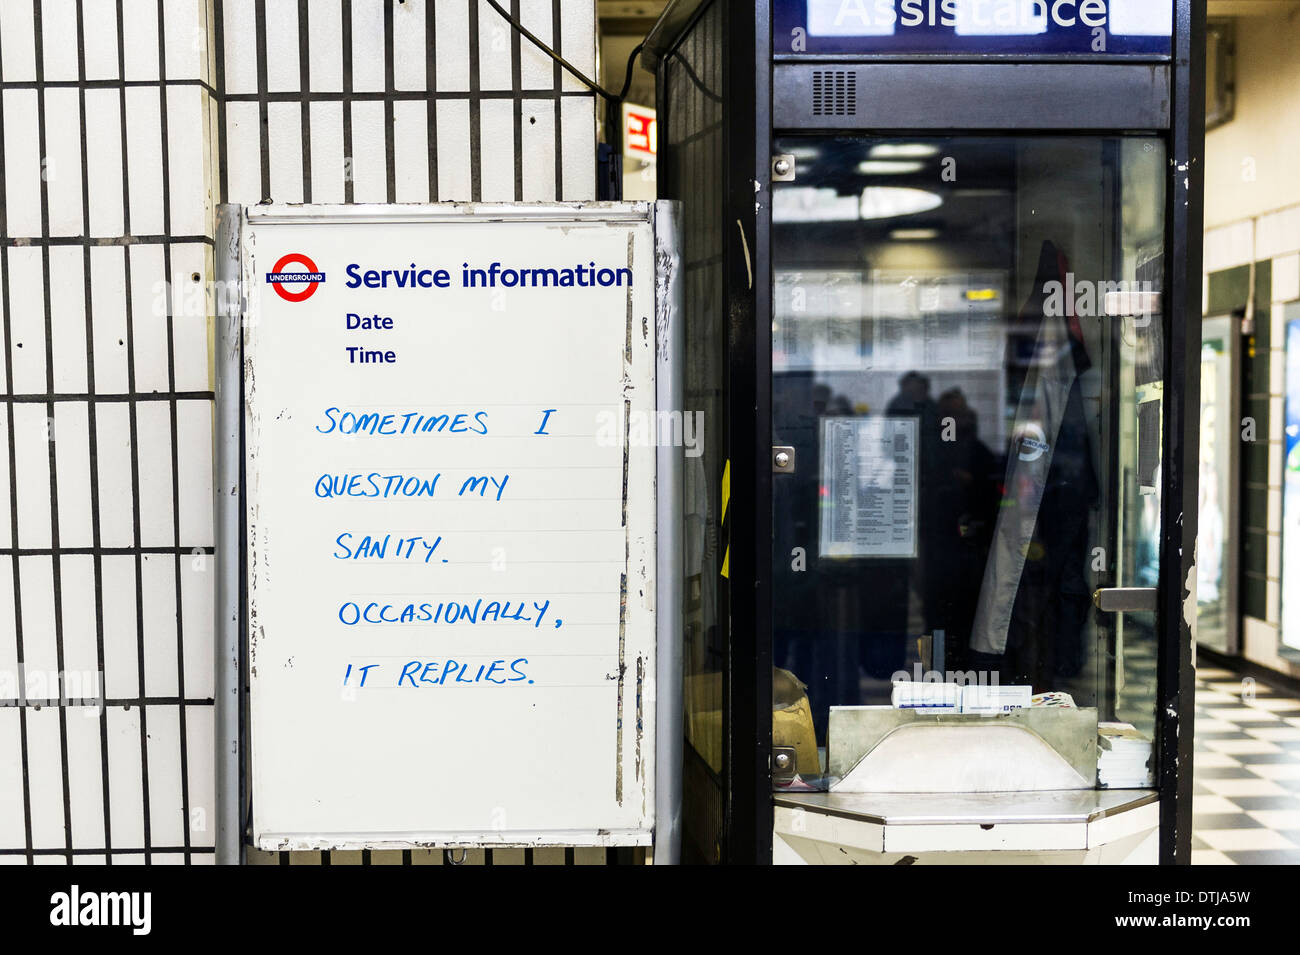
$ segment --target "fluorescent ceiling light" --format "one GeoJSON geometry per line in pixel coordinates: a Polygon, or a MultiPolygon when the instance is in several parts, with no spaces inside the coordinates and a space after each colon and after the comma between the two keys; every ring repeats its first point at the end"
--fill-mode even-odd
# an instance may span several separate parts
{"type": "Polygon", "coordinates": [[[927,158],[938,154],[940,148],[934,144],[918,143],[882,143],[872,147],[869,154],[871,159],[908,159],[927,158]]]}
{"type": "Polygon", "coordinates": [[[890,234],[890,238],[895,241],[928,241],[938,238],[940,234],[937,229],[895,229],[890,234]]]}
{"type": "Polygon", "coordinates": [[[821,152],[818,147],[810,145],[798,145],[790,148],[788,153],[797,159],[806,160],[812,160],[820,157],[821,152]]]}
{"type": "Polygon", "coordinates": [[[868,159],[857,166],[857,173],[865,175],[896,175],[909,174],[921,171],[924,167],[924,163],[917,161],[883,160],[868,159]]]}
{"type": "Polygon", "coordinates": [[[862,219],[868,220],[885,219],[914,214],[931,210],[943,204],[943,198],[939,195],[925,190],[905,187],[871,186],[863,190],[860,202],[860,214],[862,219]]]}

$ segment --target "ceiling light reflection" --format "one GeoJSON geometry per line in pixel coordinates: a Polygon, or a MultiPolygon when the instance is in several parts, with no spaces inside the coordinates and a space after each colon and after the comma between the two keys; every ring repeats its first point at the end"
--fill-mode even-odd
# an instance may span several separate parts
{"type": "Polygon", "coordinates": [[[860,205],[860,217],[865,220],[887,219],[929,211],[943,205],[943,199],[940,195],[926,190],[905,187],[871,186],[863,190],[860,205]]]}
{"type": "Polygon", "coordinates": [[[926,164],[917,161],[880,160],[871,159],[861,162],[857,167],[857,173],[864,175],[900,175],[916,173],[924,169],[926,164]]]}
{"type": "Polygon", "coordinates": [[[872,147],[869,154],[870,159],[915,159],[932,157],[939,153],[939,146],[926,143],[881,143],[872,147]]]}

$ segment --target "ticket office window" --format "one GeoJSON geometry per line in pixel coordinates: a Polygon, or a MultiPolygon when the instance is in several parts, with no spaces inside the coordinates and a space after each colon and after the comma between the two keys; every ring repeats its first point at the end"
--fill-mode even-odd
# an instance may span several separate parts
{"type": "MultiPolygon", "coordinates": [[[[774,746],[797,757],[796,787],[826,788],[828,724],[832,707],[895,706],[899,681],[1029,687],[1032,704],[1095,708],[1100,724],[1127,724],[1140,745],[1155,738],[1157,626],[1153,610],[1102,611],[1094,598],[1104,588],[1154,588],[1158,579],[1163,401],[1164,141],[1148,135],[888,137],[778,136],[775,152],[794,158],[795,178],[774,184],[772,217],[774,286],[772,414],[774,455],[773,558],[774,746]]],[[[777,786],[793,784],[777,767],[777,786]]]]}

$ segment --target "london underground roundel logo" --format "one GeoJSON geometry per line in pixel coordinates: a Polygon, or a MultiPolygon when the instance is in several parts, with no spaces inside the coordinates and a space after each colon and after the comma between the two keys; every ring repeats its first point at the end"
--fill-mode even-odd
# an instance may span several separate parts
{"type": "Polygon", "coordinates": [[[275,264],[272,271],[266,274],[266,280],[281,298],[289,302],[300,302],[309,298],[326,279],[325,273],[321,272],[311,258],[301,253],[290,253],[281,257],[275,264]],[[305,271],[284,271],[285,267],[291,264],[301,265],[305,271]],[[299,290],[291,291],[285,286],[299,286],[305,286],[299,290]]]}

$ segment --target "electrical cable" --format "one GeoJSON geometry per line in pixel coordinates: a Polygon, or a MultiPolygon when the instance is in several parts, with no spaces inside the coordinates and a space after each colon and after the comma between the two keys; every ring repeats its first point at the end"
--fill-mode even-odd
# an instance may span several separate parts
{"type": "Polygon", "coordinates": [[[614,94],[584,74],[577,68],[526,28],[495,0],[485,0],[489,5],[519,33],[578,80],[590,89],[611,103],[620,104],[626,100],[631,87],[635,62],[645,46],[645,41],[638,44],[630,54],[627,64],[623,86],[619,94],[614,94]]]}

